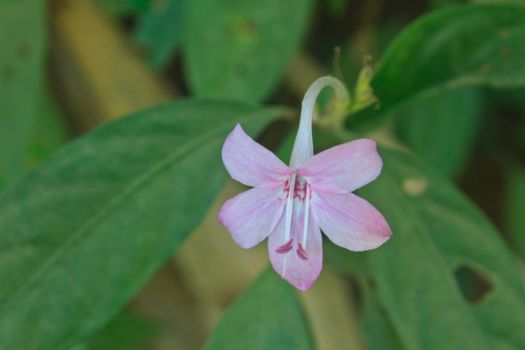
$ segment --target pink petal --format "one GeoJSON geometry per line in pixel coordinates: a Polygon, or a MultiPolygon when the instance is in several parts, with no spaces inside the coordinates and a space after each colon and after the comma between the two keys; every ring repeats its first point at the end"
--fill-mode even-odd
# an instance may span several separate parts
{"type": "Polygon", "coordinates": [[[266,189],[254,188],[241,193],[225,202],[219,212],[218,217],[220,222],[231,234],[235,242],[241,247],[246,249],[251,248],[266,238],[275,228],[283,212],[285,200],[280,198],[280,187],[266,189]]]}
{"type": "Polygon", "coordinates": [[[274,232],[270,235],[268,244],[269,256],[274,270],[284,279],[301,291],[305,291],[309,289],[317,279],[322,269],[323,252],[322,249],[322,237],[318,226],[311,214],[308,229],[306,247],[300,246],[302,236],[304,219],[302,215],[302,208],[294,213],[292,220],[292,228],[290,237],[287,241],[285,235],[285,214],[281,219],[274,232]]]}
{"type": "Polygon", "coordinates": [[[335,244],[344,248],[354,251],[362,251],[376,248],[388,240],[392,234],[391,230],[382,214],[367,201],[351,193],[340,194],[336,193],[331,193],[313,192],[312,201],[313,212],[317,219],[321,228],[326,236],[335,244]]]}
{"type": "Polygon", "coordinates": [[[233,131],[228,136],[222,148],[222,156],[224,164],[231,177],[239,182],[251,187],[274,187],[283,183],[286,179],[293,171],[288,167],[271,152],[250,138],[243,130],[238,123],[233,131]]]}
{"type": "Polygon", "coordinates": [[[375,141],[368,139],[360,139],[339,145],[324,151],[316,155],[301,167],[298,171],[310,184],[314,190],[326,192],[343,193],[351,192],[373,181],[380,173],[382,166],[382,161],[377,151],[375,141]]]}

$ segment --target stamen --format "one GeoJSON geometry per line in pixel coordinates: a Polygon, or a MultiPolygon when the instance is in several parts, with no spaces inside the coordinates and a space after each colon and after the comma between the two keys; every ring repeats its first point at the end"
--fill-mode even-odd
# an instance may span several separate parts
{"type": "MultiPolygon", "coordinates": [[[[286,206],[285,221],[285,240],[287,243],[290,239],[291,224],[294,195],[296,176],[296,174],[292,174],[289,180],[290,185],[288,195],[286,206]]],[[[286,263],[287,261],[286,256],[283,258],[282,275],[284,277],[286,273],[286,263]]]]}
{"type": "Polygon", "coordinates": [[[291,238],[288,242],[281,246],[276,249],[276,252],[280,254],[283,254],[289,252],[293,247],[293,238],[291,238]]]}
{"type": "Polygon", "coordinates": [[[307,239],[308,227],[309,221],[309,217],[310,195],[310,186],[306,183],[305,182],[304,197],[305,199],[304,214],[303,230],[302,237],[302,245],[306,247],[307,239]]]}
{"type": "Polygon", "coordinates": [[[296,174],[292,174],[294,175],[291,175],[289,183],[290,183],[290,190],[288,194],[287,202],[286,206],[285,227],[285,241],[287,242],[290,238],[291,224],[294,196],[295,182],[296,178],[296,174]]]}
{"type": "Polygon", "coordinates": [[[297,255],[303,260],[308,260],[307,252],[304,249],[302,245],[303,244],[299,244],[297,251],[297,255]]]}

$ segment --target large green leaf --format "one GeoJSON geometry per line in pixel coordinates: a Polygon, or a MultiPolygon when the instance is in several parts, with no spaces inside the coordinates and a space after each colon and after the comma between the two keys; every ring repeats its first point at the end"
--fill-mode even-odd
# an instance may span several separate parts
{"type": "MultiPolygon", "coordinates": [[[[365,281],[370,281],[371,292],[375,293],[380,307],[393,327],[393,333],[405,349],[525,349],[525,336],[520,327],[508,326],[525,324],[525,283],[514,258],[486,217],[444,178],[440,177],[410,154],[382,147],[380,153],[384,161],[384,168],[379,178],[359,191],[360,195],[367,199],[385,215],[394,233],[393,237],[384,245],[376,250],[364,253],[365,262],[355,259],[356,253],[346,252],[349,258],[346,263],[338,249],[336,257],[326,257],[332,263],[353,274],[356,269],[349,265],[360,264],[358,272],[365,275],[365,281]],[[463,290],[465,280],[461,280],[467,274],[476,289],[474,296],[463,290]]],[[[328,254],[333,255],[334,251],[328,250],[328,254]]]]}
{"type": "Polygon", "coordinates": [[[101,325],[119,310],[147,280],[198,223],[226,179],[220,156],[220,149],[225,137],[238,121],[252,134],[259,131],[280,113],[278,109],[262,110],[237,104],[196,101],[183,101],[148,110],[101,127],[79,140],[58,151],[0,198],[0,316],[0,349],[61,349],[73,343],[101,325]]]}
{"type": "Polygon", "coordinates": [[[293,288],[277,276],[272,269],[267,269],[259,278],[244,294],[239,297],[227,311],[209,339],[205,348],[209,350],[243,350],[247,349],[256,350],[304,350],[313,349],[313,342],[303,313],[295,292],[293,288]]]}
{"type": "Polygon", "coordinates": [[[277,84],[287,63],[297,47],[304,33],[312,4],[312,0],[269,0],[265,1],[251,0],[203,0],[188,2],[185,38],[183,44],[186,75],[193,91],[198,95],[210,97],[224,97],[247,101],[256,101],[265,98],[277,84]]]}
{"type": "Polygon", "coordinates": [[[456,176],[462,169],[472,149],[481,119],[481,96],[478,90],[470,88],[463,88],[453,91],[446,91],[440,94],[423,98],[408,104],[396,111],[396,126],[401,139],[417,153],[428,164],[432,165],[439,173],[449,176],[456,176]]]}
{"type": "Polygon", "coordinates": [[[525,324],[525,285],[513,257],[491,224],[474,206],[449,183],[404,153],[383,149],[381,153],[385,164],[383,172],[377,181],[363,189],[362,194],[382,211],[393,229],[394,236],[387,244],[367,256],[370,274],[376,282],[378,295],[405,346],[412,349],[525,349],[525,335],[520,328],[508,326],[525,324]],[[480,283],[487,283],[489,290],[481,291],[483,295],[473,301],[462,294],[454,275],[463,269],[468,269],[480,283]]]}
{"type": "Polygon", "coordinates": [[[429,14],[416,21],[405,29],[392,44],[383,57],[371,84],[381,103],[382,110],[386,110],[422,94],[432,94],[447,89],[451,89],[463,86],[490,85],[496,87],[507,87],[525,85],[525,44],[525,3],[498,3],[492,4],[473,4],[449,7],[429,14]]]}
{"type": "Polygon", "coordinates": [[[27,146],[34,120],[37,113],[41,94],[43,61],[45,50],[45,2],[41,0],[27,0],[23,1],[10,1],[0,3],[0,189],[18,177],[22,170],[22,164],[27,152],[27,146]]]}

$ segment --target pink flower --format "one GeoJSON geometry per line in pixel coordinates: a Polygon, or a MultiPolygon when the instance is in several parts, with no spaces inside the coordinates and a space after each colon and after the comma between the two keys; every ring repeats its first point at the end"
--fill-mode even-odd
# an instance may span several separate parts
{"type": "Polygon", "coordinates": [[[253,247],[269,236],[268,251],[274,270],[284,279],[302,291],[309,289],[317,279],[322,268],[322,241],[321,230],[336,245],[354,251],[362,251],[376,248],[388,240],[392,233],[382,214],[368,202],[351,192],[371,182],[380,174],[382,163],[374,141],[367,139],[359,139],[333,147],[313,156],[312,117],[315,101],[322,88],[329,85],[333,87],[339,97],[347,97],[343,84],[333,77],[323,77],[312,83],[303,100],[300,124],[291,156],[290,166],[286,165],[271,152],[253,140],[237,125],[227,138],[222,149],[223,163],[233,179],[252,188],[225,202],[219,213],[219,221],[230,232],[236,244],[246,249],[253,247]]]}

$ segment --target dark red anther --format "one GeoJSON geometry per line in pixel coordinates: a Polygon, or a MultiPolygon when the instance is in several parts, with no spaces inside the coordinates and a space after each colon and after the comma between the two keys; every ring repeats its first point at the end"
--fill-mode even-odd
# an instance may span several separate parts
{"type": "Polygon", "coordinates": [[[306,252],[300,243],[297,250],[297,255],[303,260],[308,260],[308,257],[306,252]]]}
{"type": "Polygon", "coordinates": [[[289,192],[290,188],[289,180],[286,180],[285,184],[284,185],[284,192],[287,193],[289,192]]]}
{"type": "Polygon", "coordinates": [[[293,238],[291,238],[288,242],[281,246],[276,249],[276,252],[280,254],[283,254],[289,252],[293,247],[293,238]]]}

